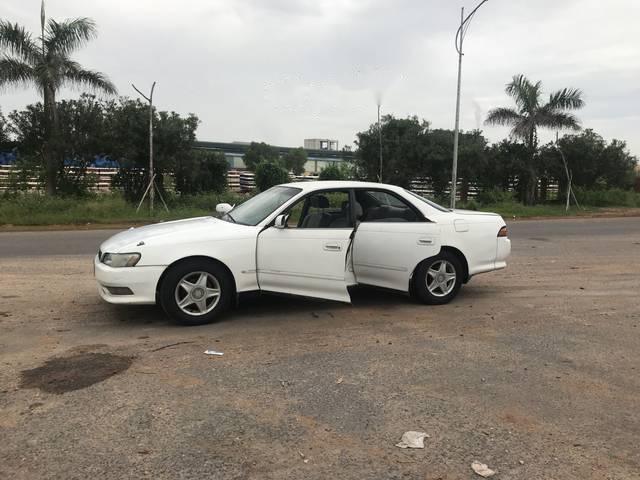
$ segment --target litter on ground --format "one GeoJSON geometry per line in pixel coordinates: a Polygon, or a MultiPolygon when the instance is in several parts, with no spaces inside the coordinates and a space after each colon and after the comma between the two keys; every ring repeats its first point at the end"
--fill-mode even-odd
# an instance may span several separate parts
{"type": "Polygon", "coordinates": [[[401,436],[401,441],[395,445],[400,448],[424,448],[424,438],[429,438],[429,435],[423,432],[407,431],[401,436]]]}
{"type": "Polygon", "coordinates": [[[472,470],[477,474],[483,477],[483,478],[487,478],[493,476],[496,472],[488,467],[487,465],[479,462],[478,461],[474,461],[471,465],[472,470]]]}
{"type": "Polygon", "coordinates": [[[225,354],[223,352],[219,352],[214,350],[206,350],[204,353],[204,354],[209,355],[221,356],[225,354]]]}

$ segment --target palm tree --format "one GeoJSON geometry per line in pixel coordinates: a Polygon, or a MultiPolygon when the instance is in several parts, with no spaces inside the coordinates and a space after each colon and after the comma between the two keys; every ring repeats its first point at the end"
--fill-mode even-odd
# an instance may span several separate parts
{"type": "Polygon", "coordinates": [[[111,94],[116,94],[116,88],[104,74],[83,68],[80,64],[71,59],[72,54],[96,36],[95,22],[88,18],[77,18],[58,22],[52,19],[45,20],[44,1],[41,10],[41,35],[35,39],[23,27],[0,19],[0,87],[34,85],[43,99],[45,118],[45,143],[42,150],[46,168],[46,193],[55,195],[57,172],[62,163],[62,151],[59,139],[59,126],[56,102],[57,93],[61,87],[82,87],[111,94]]]}
{"type": "Polygon", "coordinates": [[[538,177],[535,161],[538,144],[537,128],[580,130],[580,120],[569,111],[578,109],[585,106],[580,89],[565,88],[552,93],[546,103],[542,103],[542,83],[538,82],[534,84],[522,74],[513,77],[512,81],[506,85],[505,92],[515,100],[516,108],[501,107],[490,110],[486,119],[485,124],[508,126],[512,127],[510,136],[523,141],[527,148],[528,154],[528,161],[526,178],[522,179],[525,188],[523,198],[525,204],[533,204],[535,201],[538,177]]]}

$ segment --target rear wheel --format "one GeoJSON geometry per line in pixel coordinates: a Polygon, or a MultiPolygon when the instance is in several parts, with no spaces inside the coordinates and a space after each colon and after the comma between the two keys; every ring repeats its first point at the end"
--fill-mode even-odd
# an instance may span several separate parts
{"type": "Polygon", "coordinates": [[[422,262],[415,272],[414,279],[414,286],[413,293],[423,302],[429,304],[445,304],[452,300],[458,293],[461,287],[463,278],[463,268],[460,261],[454,254],[445,251],[422,262]]]}
{"type": "Polygon", "coordinates": [[[231,303],[233,292],[233,280],[223,267],[212,261],[194,259],[182,262],[170,268],[163,281],[160,290],[160,301],[164,310],[172,320],[185,325],[199,325],[209,323],[217,319],[221,313],[225,311],[231,303]]]}

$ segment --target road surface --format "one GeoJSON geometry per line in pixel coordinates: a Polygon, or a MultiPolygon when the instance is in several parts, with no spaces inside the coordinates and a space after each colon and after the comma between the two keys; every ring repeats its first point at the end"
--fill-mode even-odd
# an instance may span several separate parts
{"type": "Polygon", "coordinates": [[[640,219],[518,221],[510,225],[513,251],[507,270],[474,277],[451,304],[434,307],[417,304],[406,297],[378,290],[354,290],[353,305],[271,296],[248,299],[216,324],[187,328],[171,325],[157,307],[119,307],[103,303],[97,295],[90,258],[109,231],[0,233],[0,439],[0,478],[100,479],[386,479],[477,479],[470,466],[475,459],[498,471],[496,479],[636,480],[640,469],[640,356],[640,219]],[[423,451],[395,447],[405,430],[428,432],[423,451]],[[207,348],[223,352],[224,356],[206,356],[207,348]]]}
{"type": "MultiPolygon", "coordinates": [[[[76,255],[94,255],[103,241],[122,230],[105,229],[101,230],[42,231],[22,232],[0,232],[0,258],[7,258],[23,256],[76,255]]],[[[547,237],[551,238],[569,236],[602,236],[618,234],[636,234],[640,232],[640,217],[624,218],[551,220],[539,220],[508,222],[509,236],[515,241],[532,237],[547,237]]]]}

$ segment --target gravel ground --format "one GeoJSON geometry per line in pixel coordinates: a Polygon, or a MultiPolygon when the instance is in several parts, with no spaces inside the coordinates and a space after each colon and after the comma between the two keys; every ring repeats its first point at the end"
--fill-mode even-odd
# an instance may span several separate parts
{"type": "Polygon", "coordinates": [[[95,292],[89,256],[44,255],[24,257],[0,254],[0,445],[0,478],[24,479],[39,478],[281,479],[285,478],[478,479],[469,466],[476,459],[497,471],[497,479],[638,479],[640,474],[640,294],[640,219],[520,222],[512,228],[514,251],[508,270],[474,277],[452,304],[439,307],[422,306],[400,295],[369,289],[354,290],[352,305],[270,296],[251,297],[218,324],[189,328],[171,325],[156,307],[116,307],[101,302],[95,292]],[[424,450],[403,450],[394,446],[407,429],[427,432],[424,450]],[[209,348],[225,352],[223,357],[203,355],[209,348]]]}

